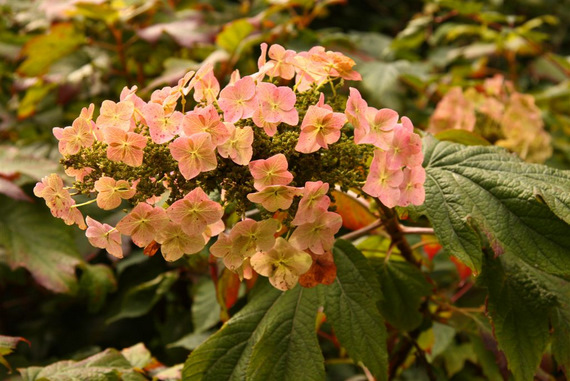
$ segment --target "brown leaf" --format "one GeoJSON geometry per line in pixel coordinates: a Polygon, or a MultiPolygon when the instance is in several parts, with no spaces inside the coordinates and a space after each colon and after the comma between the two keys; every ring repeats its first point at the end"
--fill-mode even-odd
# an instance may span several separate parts
{"type": "Polygon", "coordinates": [[[313,260],[313,263],[308,271],[300,276],[299,283],[304,287],[309,288],[317,286],[319,284],[330,285],[336,278],[337,268],[332,256],[332,252],[326,252],[320,255],[309,252],[313,260]]]}

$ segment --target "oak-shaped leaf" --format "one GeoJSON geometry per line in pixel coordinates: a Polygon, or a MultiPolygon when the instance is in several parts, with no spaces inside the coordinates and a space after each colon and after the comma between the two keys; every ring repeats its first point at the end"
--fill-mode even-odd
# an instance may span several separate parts
{"type": "Polygon", "coordinates": [[[426,201],[422,206],[409,208],[411,212],[426,215],[434,228],[436,236],[446,251],[456,256],[476,273],[481,271],[483,247],[488,243],[497,255],[516,256],[531,266],[551,274],[570,279],[570,224],[570,172],[550,168],[543,165],[526,163],[500,147],[465,146],[455,143],[441,142],[429,135],[423,139],[424,155],[426,201]]]}

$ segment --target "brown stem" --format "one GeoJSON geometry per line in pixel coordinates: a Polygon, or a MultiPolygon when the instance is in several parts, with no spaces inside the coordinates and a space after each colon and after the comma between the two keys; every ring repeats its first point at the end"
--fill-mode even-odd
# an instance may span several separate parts
{"type": "Polygon", "coordinates": [[[385,227],[392,240],[393,243],[395,243],[404,259],[417,267],[421,267],[421,262],[414,257],[413,252],[404,236],[404,233],[396,215],[393,210],[378,202],[381,220],[384,221],[385,227]]]}

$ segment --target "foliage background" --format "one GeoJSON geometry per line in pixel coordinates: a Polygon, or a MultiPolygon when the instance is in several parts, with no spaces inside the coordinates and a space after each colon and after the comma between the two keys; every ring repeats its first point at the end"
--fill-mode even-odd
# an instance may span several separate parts
{"type": "MultiPolygon", "coordinates": [[[[83,106],[117,98],[123,86],[137,85],[145,96],[207,61],[215,62],[219,79],[227,80],[234,67],[246,72],[255,71],[260,42],[278,42],[291,49],[304,50],[319,44],[354,57],[364,80],[357,85],[374,107],[389,107],[410,116],[417,128],[427,130],[438,103],[452,87],[480,90],[485,79],[501,73],[517,92],[533,95],[545,130],[551,137],[552,156],[545,161],[548,167],[570,169],[570,36],[570,1],[372,1],[165,1],[30,1],[8,0],[0,2],[0,216],[0,334],[26,338],[7,359],[13,368],[43,366],[65,359],[80,360],[109,348],[123,349],[142,342],[165,368],[183,363],[189,353],[246,304],[245,290],[229,273],[224,273],[214,288],[207,251],[169,265],[160,257],[148,257],[134,247],[129,257],[118,262],[88,245],[81,233],[53,219],[41,202],[31,199],[33,183],[58,168],[57,143],[51,132],[52,127],[69,125],[83,106]]],[[[446,252],[430,258],[424,243],[435,243],[433,236],[409,235],[418,260],[423,264],[423,273],[401,262],[388,267],[376,263],[385,300],[378,306],[388,323],[388,351],[392,377],[409,379],[490,379],[509,376],[504,356],[498,349],[485,313],[486,289],[480,286],[467,268],[446,252]]],[[[365,376],[365,371],[346,356],[326,322],[320,331],[319,342],[325,356],[327,377],[334,380],[365,376]]],[[[360,249],[374,263],[375,252],[386,252],[388,241],[377,234],[357,243],[360,249]]],[[[541,379],[565,377],[548,349],[536,374],[541,379]]],[[[360,215],[346,215],[345,233],[366,225],[374,216],[362,209],[360,215]]],[[[472,144],[486,137],[481,131],[476,135],[456,133],[440,139],[472,144]]],[[[94,210],[89,214],[114,223],[121,217],[94,210]]],[[[10,377],[6,369],[0,366],[0,378],[10,377]]],[[[490,133],[485,144],[496,141],[490,133]]],[[[154,365],[145,363],[149,375],[154,365]]],[[[493,271],[510,273],[508,268],[493,271]]]]}

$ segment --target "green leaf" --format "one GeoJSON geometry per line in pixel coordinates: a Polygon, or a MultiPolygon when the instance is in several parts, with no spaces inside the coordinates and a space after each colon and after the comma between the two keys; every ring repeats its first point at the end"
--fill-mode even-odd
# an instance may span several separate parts
{"type": "Polygon", "coordinates": [[[315,330],[315,322],[319,305],[317,288],[304,288],[298,285],[294,289],[282,294],[271,313],[271,319],[263,320],[259,327],[259,331],[263,333],[254,345],[246,375],[247,380],[267,380],[271,379],[280,380],[321,380],[325,378],[324,367],[324,359],[320,349],[315,330]]]}
{"type": "Polygon", "coordinates": [[[493,352],[492,352],[486,348],[483,339],[479,336],[473,335],[469,336],[473,349],[484,374],[488,380],[498,380],[502,379],[501,373],[497,364],[497,360],[493,352]]]}
{"type": "Polygon", "coordinates": [[[148,313],[151,309],[170,289],[179,276],[177,272],[171,271],[162,274],[151,280],[138,285],[130,289],[123,295],[119,312],[112,316],[107,320],[107,324],[111,323],[124,318],[138,317],[148,313]]]}
{"type": "Polygon", "coordinates": [[[60,380],[95,381],[128,380],[147,380],[144,376],[133,371],[132,366],[129,362],[121,353],[114,349],[109,349],[78,362],[67,360],[54,363],[45,367],[34,367],[19,369],[21,376],[24,381],[50,381],[60,380]]]}
{"type": "Polygon", "coordinates": [[[5,248],[5,257],[0,251],[0,260],[4,261],[13,269],[20,267],[26,268],[40,285],[54,292],[74,294],[77,290],[77,280],[75,276],[75,267],[82,262],[77,251],[72,229],[59,220],[54,219],[46,208],[26,202],[19,202],[0,195],[0,247],[5,248]]]}
{"type": "Polygon", "coordinates": [[[184,366],[183,373],[183,380],[236,380],[245,378],[245,372],[254,341],[253,337],[260,323],[271,311],[282,293],[271,286],[266,281],[258,280],[251,292],[250,299],[245,307],[223,325],[221,329],[191,353],[184,366]]]}
{"type": "Polygon", "coordinates": [[[386,263],[382,260],[378,266],[378,277],[384,297],[379,304],[379,308],[382,315],[389,323],[398,328],[406,331],[410,331],[418,327],[422,321],[422,314],[418,311],[423,297],[431,294],[432,287],[427,281],[421,271],[416,267],[406,262],[401,262],[392,260],[386,263]]]}
{"type": "Polygon", "coordinates": [[[441,141],[448,141],[458,143],[465,145],[474,145],[487,146],[491,145],[488,141],[479,135],[470,131],[454,129],[450,129],[441,132],[435,135],[436,138],[441,141]]]}
{"type": "Polygon", "coordinates": [[[382,62],[378,61],[364,62],[358,65],[357,69],[361,74],[363,79],[361,85],[368,96],[369,102],[396,109],[401,108],[401,95],[402,87],[399,79],[402,74],[415,71],[417,73],[418,65],[413,66],[409,61],[401,60],[393,62],[382,62]]]}
{"type": "Polygon", "coordinates": [[[337,269],[337,278],[334,283],[326,288],[326,297],[325,312],[328,320],[333,327],[339,341],[346,349],[350,357],[356,361],[363,363],[377,379],[383,380],[387,379],[387,355],[386,332],[383,320],[375,303],[381,299],[380,287],[374,272],[361,252],[347,241],[337,240],[333,249],[333,254],[337,269]]]}
{"type": "Polygon", "coordinates": [[[206,341],[213,333],[209,331],[207,332],[193,332],[189,334],[184,336],[180,339],[168,345],[167,348],[178,347],[182,347],[189,350],[193,350],[206,341]]]}
{"type": "Polygon", "coordinates": [[[143,343],[139,343],[131,347],[123,349],[121,353],[130,364],[134,368],[143,369],[152,362],[152,355],[143,343]]]}
{"type": "Polygon", "coordinates": [[[489,255],[484,262],[480,282],[487,286],[489,295],[487,305],[499,346],[505,353],[509,367],[514,376],[515,380],[529,380],[533,378],[549,339],[549,310],[557,304],[557,296],[547,288],[546,281],[537,270],[530,267],[523,262],[514,258],[510,261],[505,255],[495,259],[489,255]]]}
{"type": "Polygon", "coordinates": [[[27,90],[24,96],[19,103],[17,115],[19,119],[24,119],[29,117],[35,114],[37,108],[42,100],[53,91],[53,89],[57,87],[57,85],[53,83],[47,83],[47,84],[42,81],[39,81],[29,88],[27,90]]]}
{"type": "Polygon", "coordinates": [[[253,26],[248,19],[238,19],[224,26],[223,30],[217,35],[216,42],[217,45],[225,50],[230,53],[233,53],[237,51],[245,38],[254,30],[253,26]]]}
{"type": "Polygon", "coordinates": [[[78,46],[84,42],[85,37],[78,31],[74,27],[71,23],[61,23],[53,25],[48,33],[32,38],[25,44],[21,52],[26,58],[18,68],[18,73],[23,76],[33,77],[42,75],[47,73],[51,65],[58,60],[66,56],[75,50],[78,46]]]}
{"type": "Polygon", "coordinates": [[[315,321],[319,305],[317,288],[307,289],[297,286],[292,290],[282,293],[270,286],[267,281],[260,279],[252,291],[251,298],[244,308],[227,322],[221,329],[191,353],[183,368],[183,380],[265,380],[269,379],[288,380],[324,380],[324,361],[316,338],[315,321]]]}
{"type": "Polygon", "coordinates": [[[108,293],[116,291],[117,285],[116,280],[111,269],[107,266],[102,264],[91,265],[87,264],[82,268],[83,272],[81,276],[79,284],[80,290],[87,298],[89,312],[98,312],[104,304],[108,293]]]}
{"type": "Polygon", "coordinates": [[[195,287],[193,291],[194,299],[192,305],[192,317],[194,329],[195,332],[202,332],[212,327],[220,321],[220,312],[221,310],[216,298],[216,292],[214,284],[210,278],[203,278],[195,287]]]}
{"type": "Polygon", "coordinates": [[[456,256],[478,273],[481,269],[483,246],[487,240],[497,255],[517,256],[533,267],[561,277],[570,277],[570,226],[565,222],[570,222],[570,172],[558,170],[541,165],[525,163],[513,155],[498,147],[464,146],[456,143],[442,142],[428,135],[424,140],[424,166],[426,170],[426,201],[422,206],[410,208],[411,212],[425,214],[429,219],[440,242],[449,253],[456,256]]]}
{"type": "Polygon", "coordinates": [[[468,342],[459,344],[453,343],[442,353],[444,359],[445,367],[447,371],[447,374],[450,378],[457,373],[463,369],[466,360],[476,363],[477,358],[475,353],[473,349],[472,343],[468,342]]]}

